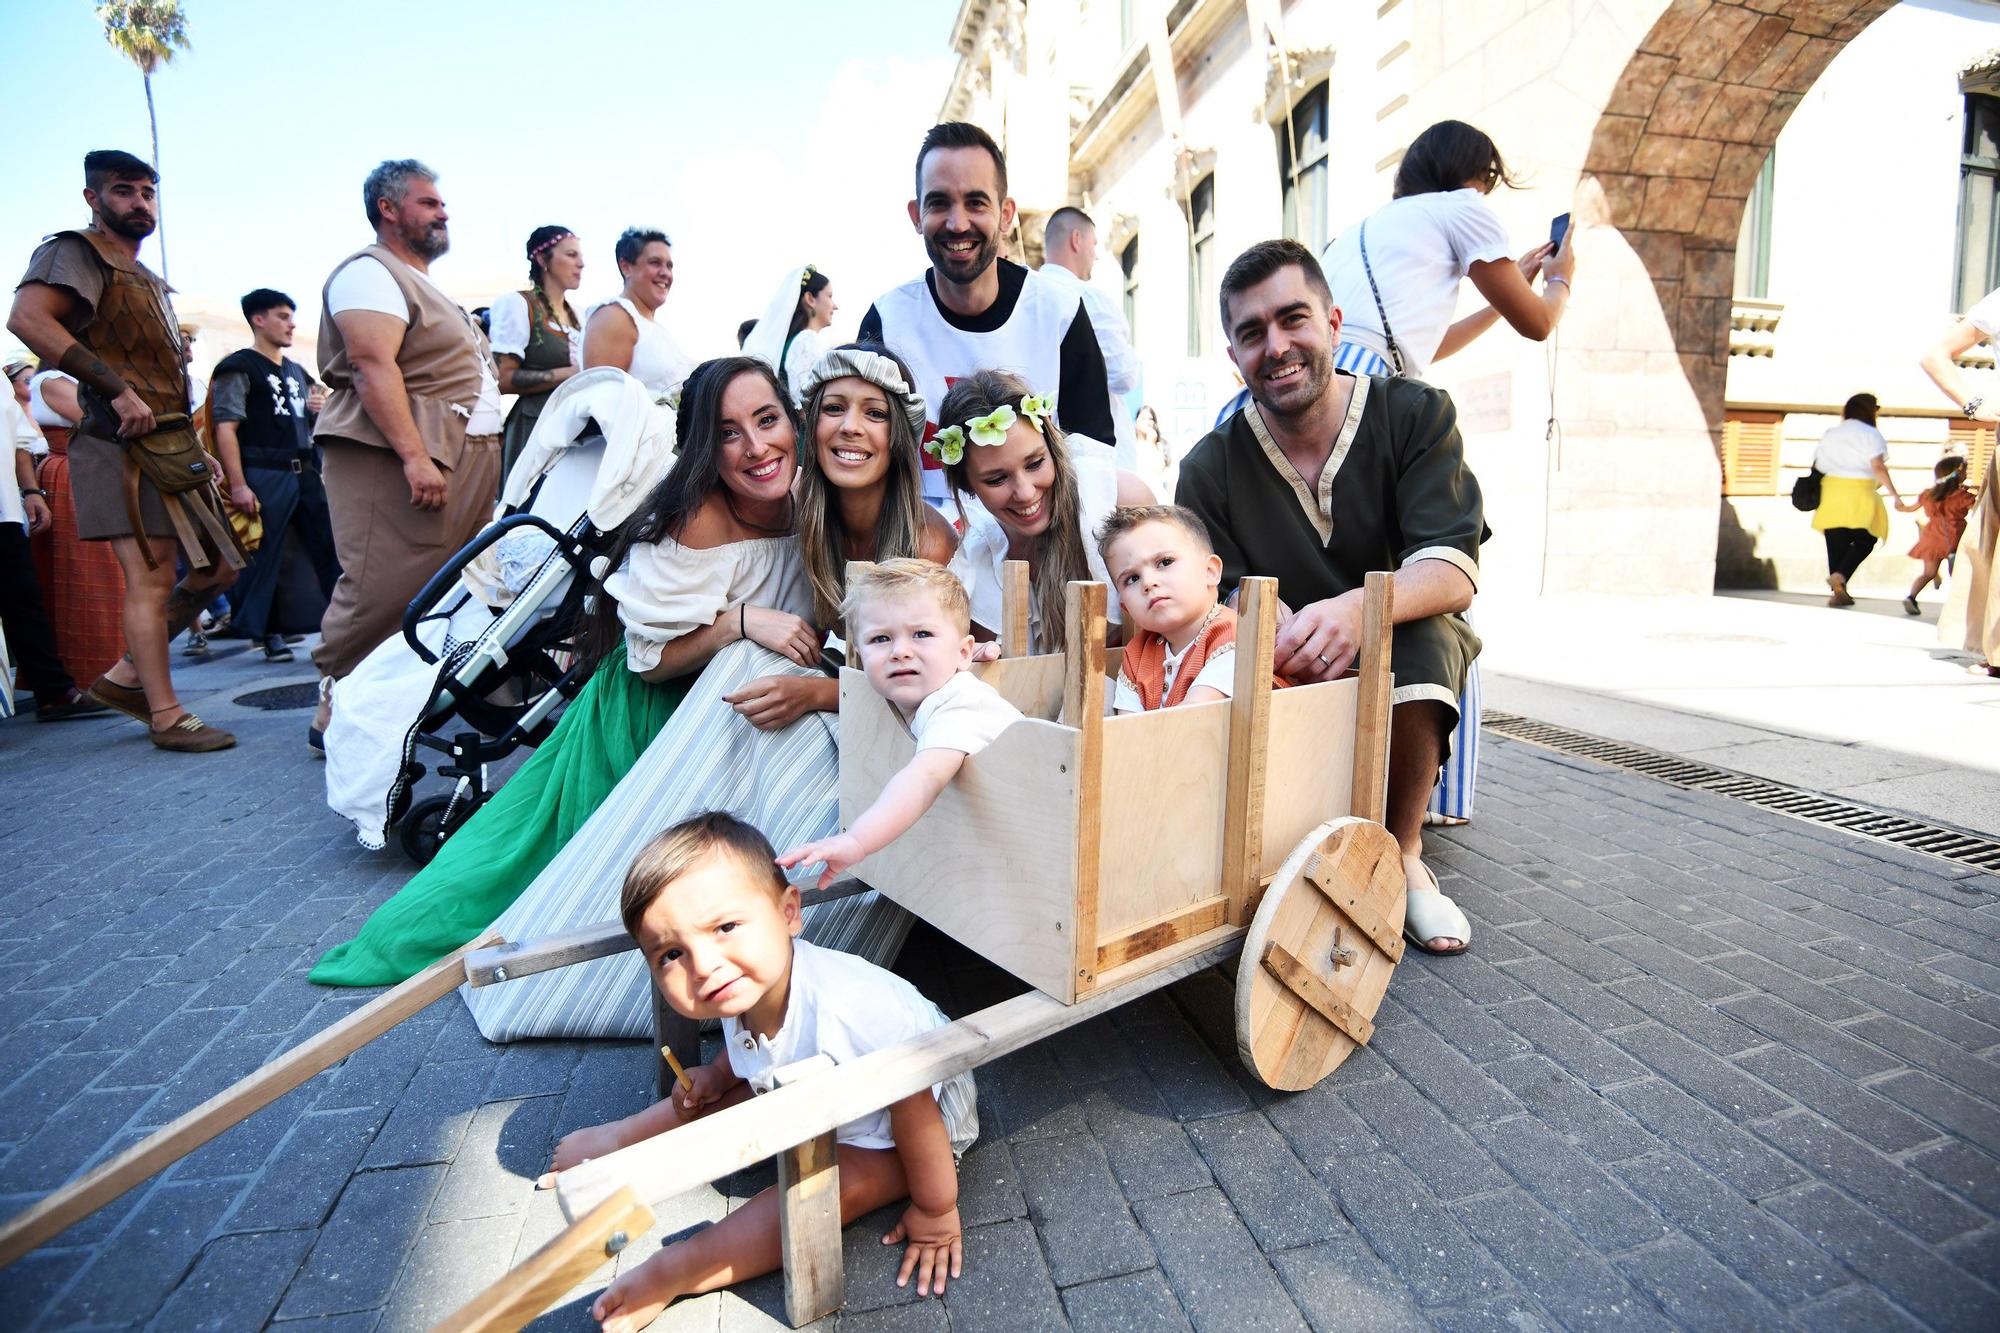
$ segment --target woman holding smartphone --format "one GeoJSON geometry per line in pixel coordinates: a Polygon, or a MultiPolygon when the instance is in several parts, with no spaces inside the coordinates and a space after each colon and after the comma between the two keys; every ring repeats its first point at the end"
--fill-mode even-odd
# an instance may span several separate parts
{"type": "MultiPolygon", "coordinates": [[[[1567,306],[1576,259],[1569,235],[1537,245],[1518,256],[1487,197],[1501,184],[1515,184],[1491,138],[1460,121],[1442,121],[1420,133],[1399,164],[1392,200],[1330,243],[1321,260],[1342,318],[1335,365],[1356,374],[1424,378],[1432,364],[1460,350],[1503,319],[1520,335],[1541,342],[1552,336],[1567,306]],[[1487,306],[1454,322],[1461,282],[1470,279],[1487,306]]],[[[1429,807],[1433,823],[1463,823],[1472,816],[1480,702],[1477,663],[1468,678],[1450,758],[1429,807]]]]}

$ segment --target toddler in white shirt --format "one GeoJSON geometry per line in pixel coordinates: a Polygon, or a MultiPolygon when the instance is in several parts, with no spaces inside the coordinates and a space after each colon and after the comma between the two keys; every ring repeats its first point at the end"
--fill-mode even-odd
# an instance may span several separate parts
{"type": "Polygon", "coordinates": [[[872,687],[900,711],[916,740],[917,752],[848,831],[792,849],[777,860],[785,868],[824,863],[818,887],[825,888],[856,863],[887,846],[918,822],[964,763],[1024,715],[969,671],[974,649],[967,593],[955,574],[929,561],[908,558],[885,561],[850,579],[842,611],[851,644],[872,687]]]}

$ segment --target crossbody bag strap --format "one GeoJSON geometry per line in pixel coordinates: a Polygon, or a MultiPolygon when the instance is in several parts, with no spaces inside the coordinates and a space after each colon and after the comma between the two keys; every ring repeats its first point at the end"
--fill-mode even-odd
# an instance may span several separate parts
{"type": "Polygon", "coordinates": [[[1366,246],[1364,221],[1359,230],[1359,244],[1365,272],[1383,329],[1384,336],[1397,377],[1405,376],[1407,372],[1403,356],[1396,341],[1373,273],[1366,246]]]}

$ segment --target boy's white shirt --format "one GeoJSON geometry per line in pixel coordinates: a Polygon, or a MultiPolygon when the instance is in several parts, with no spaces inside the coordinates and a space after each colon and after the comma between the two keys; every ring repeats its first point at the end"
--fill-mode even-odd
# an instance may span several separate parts
{"type": "MultiPolygon", "coordinates": [[[[724,1046],[731,1071],[747,1081],[760,1073],[824,1053],[840,1065],[944,1025],[948,1021],[940,1010],[909,982],[861,958],[794,939],[788,1005],[777,1033],[768,1039],[750,1032],[731,1016],[720,1020],[724,1046]]],[[[954,1152],[963,1152],[979,1135],[974,1079],[969,1071],[933,1087],[954,1152]]],[[[836,1141],[860,1148],[886,1149],[895,1147],[888,1109],[881,1109],[839,1126],[836,1141]]]]}
{"type": "MultiPolygon", "coordinates": [[[[1226,698],[1233,697],[1234,661],[1235,646],[1229,643],[1208,658],[1189,689],[1204,686],[1216,689],[1226,698]]],[[[1113,712],[1118,713],[1145,712],[1139,694],[1121,671],[1117,678],[1113,696],[1113,712]]],[[[1164,660],[1164,688],[1171,691],[1181,664],[1196,640],[1190,640],[1188,647],[1179,653],[1168,652],[1164,660]]]]}
{"type": "Polygon", "coordinates": [[[978,753],[1024,715],[993,688],[968,670],[961,670],[922,701],[908,722],[919,751],[950,748],[970,756],[978,753]]]}

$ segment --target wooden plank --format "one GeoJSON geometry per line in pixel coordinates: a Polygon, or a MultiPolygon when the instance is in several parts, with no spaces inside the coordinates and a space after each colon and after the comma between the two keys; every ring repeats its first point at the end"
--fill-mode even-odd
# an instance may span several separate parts
{"type": "Polygon", "coordinates": [[[665,1199],[769,1159],[785,1149],[1103,1013],[1231,957],[1240,948],[1241,930],[1228,928],[1140,961],[1154,970],[1068,1005],[1038,992],[1026,993],[790,1086],[781,1088],[574,1168],[557,1176],[558,1198],[567,1217],[579,1216],[628,1183],[646,1200],[665,1199]]]}
{"type": "Polygon", "coordinates": [[[621,953],[638,946],[621,923],[615,921],[535,940],[506,943],[469,952],[464,959],[465,983],[476,988],[621,953]]]}
{"type": "Polygon", "coordinates": [[[1003,625],[1001,629],[1001,652],[1003,658],[1025,657],[1031,655],[1030,630],[1031,595],[1029,562],[1021,560],[1005,560],[1002,566],[1003,625]]]}
{"type": "Polygon", "coordinates": [[[1227,751],[1230,716],[1229,702],[1215,701],[1109,717],[1104,722],[1100,818],[1103,873],[1098,888],[1098,942],[1101,947],[1139,927],[1180,913],[1217,895],[1222,881],[1227,767],[1213,760],[1227,751]]]}
{"type": "Polygon", "coordinates": [[[845,1300],[841,1229],[840,1187],[835,1132],[830,1130],[778,1154],[779,1219],[787,1320],[796,1329],[839,1309],[845,1300]]]}
{"type": "Polygon", "coordinates": [[[1074,931],[1072,937],[1075,994],[1086,994],[1095,984],[1097,972],[1099,893],[1103,864],[1104,701],[1107,682],[1104,672],[1107,590],[1101,583],[1073,581],[1066,586],[1066,658],[1068,667],[1064,713],[1067,724],[1077,730],[1076,785],[1074,931]]]}
{"type": "Polygon", "coordinates": [[[0,1226],[0,1267],[6,1266],[356,1050],[456,988],[464,979],[463,955],[501,940],[491,930],[360,1008],[93,1170],[47,1195],[0,1226]]]}
{"type": "Polygon", "coordinates": [[[1277,581],[1266,576],[1242,579],[1227,755],[1222,890],[1229,900],[1228,920],[1231,925],[1246,925],[1258,895],[1264,833],[1265,783],[1269,749],[1277,596],[1277,581]]]}
{"type": "Polygon", "coordinates": [[[972,671],[1027,716],[1053,722],[1060,718],[1065,680],[1064,659],[1060,653],[1028,657],[1008,658],[973,665],[972,671]]]}
{"type": "Polygon", "coordinates": [[[1270,877],[1308,833],[1328,820],[1347,814],[1350,799],[1354,710],[1359,681],[1348,678],[1278,690],[1272,694],[1266,772],[1275,776],[1265,787],[1263,828],[1259,855],[1260,877],[1270,877]]]}
{"type": "Polygon", "coordinates": [[[1385,821],[1392,681],[1391,664],[1394,588],[1393,575],[1377,570],[1366,575],[1362,640],[1356,664],[1360,687],[1356,708],[1353,752],[1352,815],[1379,823],[1385,821]]]}
{"type": "Polygon", "coordinates": [[[1209,931],[1226,923],[1229,901],[1226,895],[1218,895],[1192,907],[1141,925],[1100,945],[1097,950],[1096,969],[1099,974],[1209,931]]]}
{"type": "MultiPolygon", "coordinates": [[[[876,562],[868,561],[849,560],[844,565],[842,589],[852,586],[856,577],[873,569],[876,562]]],[[[846,647],[847,665],[859,670],[860,664],[860,656],[848,627],[843,623],[840,629],[840,636],[846,647]]]]}
{"type": "Polygon", "coordinates": [[[1357,1044],[1365,1045],[1372,1037],[1373,1023],[1334,994],[1317,974],[1274,940],[1266,944],[1261,964],[1293,993],[1357,1044]]]}
{"type": "Polygon", "coordinates": [[[1365,900],[1355,894],[1321,853],[1315,853],[1306,865],[1305,878],[1329,900],[1339,912],[1360,929],[1393,961],[1400,962],[1406,945],[1399,926],[1393,926],[1365,900]]]}
{"type": "Polygon", "coordinates": [[[652,1212],[629,1186],[612,1194],[594,1209],[546,1243],[518,1267],[494,1282],[453,1314],[435,1325],[431,1333],[498,1333],[523,1328],[631,1242],[643,1236],[655,1222],[652,1212]]]}
{"type": "MultiPolygon", "coordinates": [[[[1077,810],[1076,730],[1032,718],[1009,727],[984,750],[969,759],[911,831],[855,867],[853,872],[894,901],[988,960],[1064,1002],[1074,998],[1073,927],[1074,829],[1077,810]]],[[[848,826],[879,796],[884,785],[915,753],[909,728],[856,670],[842,674],[839,717],[841,813],[848,826]]]]}

